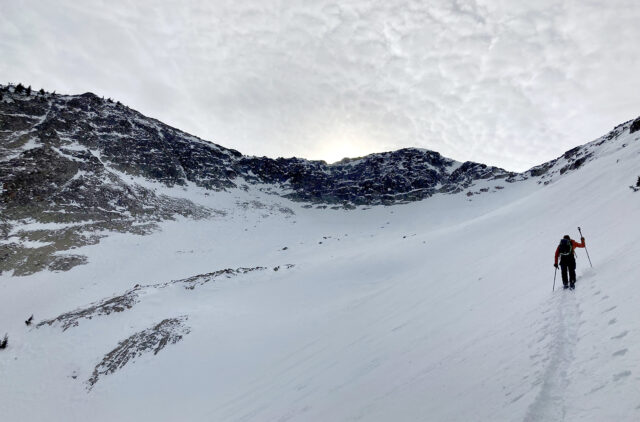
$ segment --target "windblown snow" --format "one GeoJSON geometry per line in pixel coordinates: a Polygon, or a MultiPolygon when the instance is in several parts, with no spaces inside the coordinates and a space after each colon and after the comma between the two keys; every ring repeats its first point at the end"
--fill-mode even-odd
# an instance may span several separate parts
{"type": "Polygon", "coordinates": [[[640,253],[640,194],[629,188],[640,174],[640,132],[625,131],[619,138],[588,146],[594,157],[575,171],[553,175],[547,185],[533,177],[481,195],[444,195],[404,205],[363,207],[352,210],[311,208],[256,189],[211,192],[195,186],[169,188],[140,179],[161,193],[221,211],[208,219],[164,221],[152,235],[111,234],[99,243],[73,251],[88,256],[88,263],[64,272],[43,271],[23,277],[0,276],[0,335],[9,334],[8,347],[0,352],[0,413],[5,421],[465,421],[640,421],[640,346],[638,260],[640,253]],[[582,226],[593,269],[583,248],[578,250],[578,279],[576,291],[562,291],[559,273],[553,293],[553,252],[564,233],[578,239],[577,226],[582,226]],[[33,313],[34,325],[23,323],[33,313]]]}

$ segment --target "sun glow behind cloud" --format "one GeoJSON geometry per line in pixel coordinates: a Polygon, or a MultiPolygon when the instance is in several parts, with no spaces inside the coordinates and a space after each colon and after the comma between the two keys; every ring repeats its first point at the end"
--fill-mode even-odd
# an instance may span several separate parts
{"type": "Polygon", "coordinates": [[[364,134],[355,129],[346,129],[342,128],[333,132],[329,131],[324,139],[314,144],[315,148],[309,152],[313,158],[323,160],[329,163],[333,163],[339,161],[344,158],[352,158],[364,156],[378,151],[372,150],[372,142],[368,141],[364,134]]]}

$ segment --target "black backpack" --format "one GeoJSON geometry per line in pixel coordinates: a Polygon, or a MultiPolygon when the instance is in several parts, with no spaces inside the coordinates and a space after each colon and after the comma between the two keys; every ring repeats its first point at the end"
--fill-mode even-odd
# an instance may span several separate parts
{"type": "Polygon", "coordinates": [[[567,256],[572,254],[573,252],[573,246],[571,241],[563,238],[560,242],[559,247],[559,254],[563,256],[567,256]]]}

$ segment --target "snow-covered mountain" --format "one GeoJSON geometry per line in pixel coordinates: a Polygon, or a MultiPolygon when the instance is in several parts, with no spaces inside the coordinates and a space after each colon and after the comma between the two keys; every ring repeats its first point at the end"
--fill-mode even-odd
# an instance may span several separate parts
{"type": "Polygon", "coordinates": [[[640,420],[640,367],[634,351],[640,346],[638,270],[640,194],[633,189],[640,174],[640,119],[622,124],[603,137],[521,174],[474,163],[459,163],[428,150],[408,149],[329,164],[307,160],[250,157],[180,132],[117,103],[88,94],[72,97],[5,87],[0,88],[0,272],[0,328],[9,334],[8,347],[0,351],[0,408],[6,420],[303,421],[363,420],[494,421],[631,421],[640,420]],[[577,237],[576,226],[582,226],[593,265],[592,269],[583,250],[578,250],[578,284],[575,292],[553,291],[553,253],[561,235],[577,237]],[[34,324],[24,324],[33,313],[34,324]]]}

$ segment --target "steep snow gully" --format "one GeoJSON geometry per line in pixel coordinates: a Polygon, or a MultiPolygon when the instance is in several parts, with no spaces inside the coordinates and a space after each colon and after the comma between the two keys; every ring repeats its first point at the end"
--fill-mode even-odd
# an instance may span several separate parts
{"type": "MultiPolygon", "coordinates": [[[[197,220],[180,214],[143,233],[100,231],[101,241],[74,248],[72,253],[86,256],[86,262],[64,271],[38,271],[18,278],[6,270],[0,277],[0,335],[9,332],[9,346],[0,352],[0,410],[6,421],[326,421],[502,421],[631,422],[640,420],[640,362],[635,351],[640,347],[638,261],[640,254],[640,193],[628,188],[640,175],[640,131],[632,132],[628,123],[581,149],[580,166],[564,157],[514,182],[481,179],[458,193],[405,204],[329,209],[287,199],[277,187],[258,184],[217,192],[189,183],[171,186],[130,174],[121,179],[156,195],[218,212],[197,220]],[[578,250],[577,290],[552,292],[553,252],[563,234],[578,237],[576,226],[582,226],[593,264],[591,269],[583,249],[578,250]],[[35,323],[27,327],[23,321],[33,313],[35,323]]],[[[20,243],[20,250],[40,247],[34,236],[52,224],[18,219],[2,242],[20,243]]]]}

